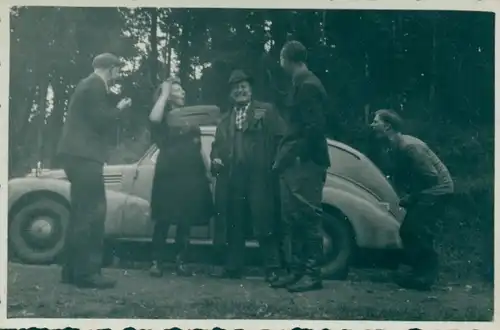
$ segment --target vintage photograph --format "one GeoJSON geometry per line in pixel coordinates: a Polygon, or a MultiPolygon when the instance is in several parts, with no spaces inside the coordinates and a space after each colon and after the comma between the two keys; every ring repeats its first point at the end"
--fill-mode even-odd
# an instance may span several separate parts
{"type": "Polygon", "coordinates": [[[8,215],[7,318],[343,320],[492,322],[494,293],[494,195],[495,13],[485,11],[195,8],[11,6],[10,11],[10,48],[8,162],[8,215]]]}

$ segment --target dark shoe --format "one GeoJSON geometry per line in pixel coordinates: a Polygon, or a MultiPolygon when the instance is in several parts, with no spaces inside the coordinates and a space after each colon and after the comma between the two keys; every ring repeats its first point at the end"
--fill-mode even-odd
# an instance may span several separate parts
{"type": "Polygon", "coordinates": [[[309,275],[307,275],[303,277],[297,282],[288,286],[287,287],[288,291],[292,293],[297,293],[317,290],[321,290],[323,287],[322,282],[320,278],[314,278],[309,275]]]}
{"type": "Polygon", "coordinates": [[[432,287],[433,281],[423,276],[419,276],[407,274],[396,273],[393,279],[396,284],[401,287],[405,289],[415,290],[420,291],[430,291],[432,287]]]}
{"type": "Polygon", "coordinates": [[[177,263],[176,268],[176,274],[179,276],[188,277],[193,276],[193,273],[188,269],[184,263],[177,263]]]}
{"type": "Polygon", "coordinates": [[[296,283],[300,280],[302,276],[294,274],[288,274],[270,283],[270,287],[275,288],[286,288],[291,285],[296,283]]]}
{"type": "Polygon", "coordinates": [[[159,263],[155,261],[152,265],[149,271],[150,276],[158,278],[163,276],[163,270],[159,263]]]}
{"type": "Polygon", "coordinates": [[[274,270],[268,270],[267,272],[266,270],[265,282],[269,283],[270,284],[276,282],[279,278],[278,272],[274,270]]]}
{"type": "Polygon", "coordinates": [[[111,279],[109,279],[101,275],[96,275],[92,276],[86,277],[76,280],[75,281],[76,286],[80,288],[99,289],[109,289],[115,287],[116,283],[116,281],[111,279]]]}

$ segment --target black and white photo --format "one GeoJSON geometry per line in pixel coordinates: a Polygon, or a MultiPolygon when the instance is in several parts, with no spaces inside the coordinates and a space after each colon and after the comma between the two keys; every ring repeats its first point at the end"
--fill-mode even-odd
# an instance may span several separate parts
{"type": "MultiPolygon", "coordinates": [[[[259,320],[264,328],[280,327],[280,321],[302,320],[310,328],[335,328],[334,321],[355,321],[476,322],[494,326],[495,44],[496,13],[493,2],[459,4],[428,8],[416,1],[397,8],[382,0],[350,9],[333,1],[294,8],[292,4],[274,8],[253,4],[179,7],[166,3],[79,4],[5,5],[9,29],[7,103],[1,103],[8,120],[8,162],[4,163],[7,181],[0,184],[5,191],[6,297],[2,300],[8,324],[29,324],[30,319],[74,320],[99,318],[98,325],[116,319],[139,328],[149,328],[145,320],[161,320],[182,328],[182,320],[192,320],[197,328],[232,328],[255,327],[241,320],[259,320]]],[[[306,326],[298,321],[282,327],[306,326]]]]}

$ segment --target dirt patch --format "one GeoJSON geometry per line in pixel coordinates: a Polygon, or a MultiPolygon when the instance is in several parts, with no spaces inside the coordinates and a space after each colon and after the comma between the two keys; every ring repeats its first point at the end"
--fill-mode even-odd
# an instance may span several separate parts
{"type": "Polygon", "coordinates": [[[30,266],[10,264],[8,268],[8,317],[75,318],[130,318],[175,319],[209,318],[222,319],[319,319],[354,320],[448,321],[491,321],[493,313],[493,287],[478,283],[443,283],[432,292],[426,293],[402,290],[390,282],[384,271],[368,271],[356,270],[347,281],[326,281],[324,290],[302,294],[291,294],[284,290],[274,290],[267,287],[260,278],[250,278],[242,280],[224,280],[214,279],[201,275],[190,278],[178,278],[170,274],[160,279],[150,279],[145,271],[137,270],[105,269],[104,273],[119,280],[118,286],[110,291],[82,290],[59,283],[59,268],[55,266],[30,266]]]}

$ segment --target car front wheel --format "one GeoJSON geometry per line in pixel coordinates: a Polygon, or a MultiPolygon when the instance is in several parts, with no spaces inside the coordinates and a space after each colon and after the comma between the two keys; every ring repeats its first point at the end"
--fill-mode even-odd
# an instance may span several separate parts
{"type": "Polygon", "coordinates": [[[323,253],[322,278],[341,280],[346,279],[348,274],[349,266],[354,249],[354,244],[353,233],[348,221],[330,213],[326,210],[323,215],[323,224],[322,228],[323,244],[323,253]]]}
{"type": "Polygon", "coordinates": [[[64,245],[64,240],[65,232],[69,219],[69,212],[68,208],[59,202],[46,198],[40,198],[22,207],[13,217],[9,225],[9,247],[12,251],[22,262],[30,264],[49,264],[55,262],[62,252],[64,245]]]}

